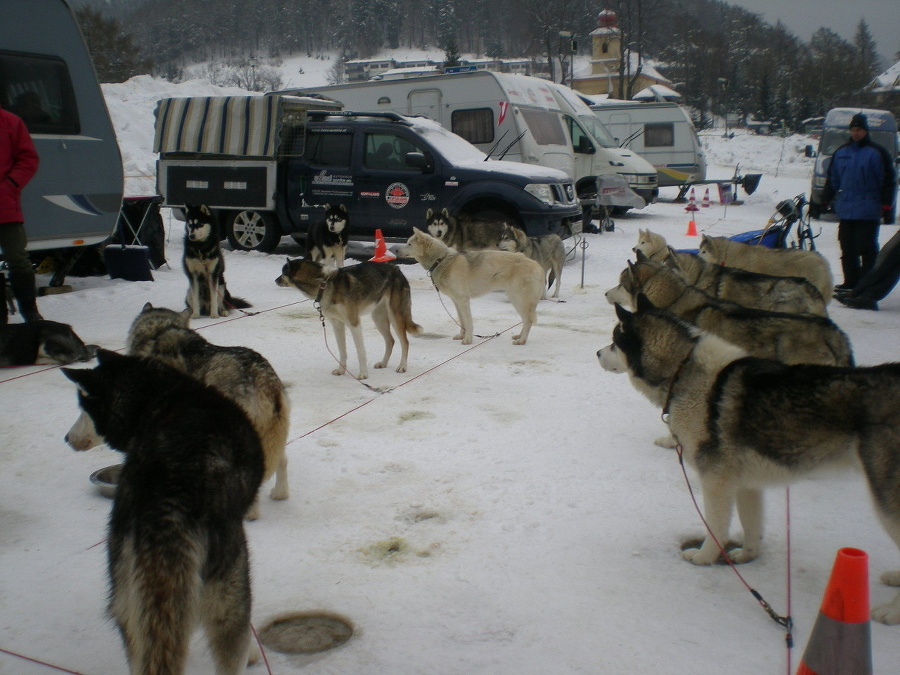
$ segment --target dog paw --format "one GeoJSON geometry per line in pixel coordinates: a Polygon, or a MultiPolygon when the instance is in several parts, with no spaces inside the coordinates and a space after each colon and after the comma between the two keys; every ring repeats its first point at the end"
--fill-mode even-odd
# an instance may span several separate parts
{"type": "Polygon", "coordinates": [[[521,338],[521,336],[514,336],[512,342],[515,345],[522,345],[526,344],[526,340],[521,338]]]}
{"type": "Polygon", "coordinates": [[[700,548],[690,548],[682,550],[681,554],[683,559],[695,565],[702,566],[709,566],[716,562],[718,557],[718,553],[714,551],[712,556],[705,552],[700,548]]]}
{"type": "Polygon", "coordinates": [[[374,369],[382,369],[386,367],[387,363],[388,362],[382,362],[380,361],[374,364],[374,369]]]}
{"type": "Polygon", "coordinates": [[[361,371],[358,376],[357,379],[359,380],[363,380],[368,379],[368,372],[366,371],[361,371]]]}
{"type": "Polygon", "coordinates": [[[734,564],[742,564],[750,562],[754,560],[758,557],[758,551],[750,548],[737,548],[728,551],[728,555],[734,564]]]}
{"type": "Polygon", "coordinates": [[[894,600],[894,601],[874,608],[871,613],[872,619],[883,624],[890,625],[895,625],[900,624],[900,593],[894,600]]]}
{"type": "Polygon", "coordinates": [[[660,436],[654,440],[654,445],[663,448],[671,449],[675,448],[677,444],[674,438],[671,434],[660,436]]]}
{"type": "Polygon", "coordinates": [[[333,375],[339,376],[344,374],[345,372],[345,368],[341,367],[337,367],[339,368],[335,368],[332,372],[333,375]]]}
{"type": "Polygon", "coordinates": [[[408,370],[407,369],[405,365],[401,365],[396,368],[396,372],[399,373],[404,373],[408,370]]]}
{"type": "Polygon", "coordinates": [[[261,652],[254,635],[251,634],[251,640],[248,652],[247,665],[254,665],[259,662],[261,656],[261,652]]]}
{"type": "Polygon", "coordinates": [[[464,345],[471,345],[472,343],[472,338],[467,338],[463,337],[460,342],[464,345]]]}
{"type": "Polygon", "coordinates": [[[278,501],[285,500],[289,498],[289,492],[285,489],[281,489],[274,487],[270,492],[270,499],[278,501]]]}
{"type": "Polygon", "coordinates": [[[250,508],[245,515],[245,520],[254,521],[258,519],[260,515],[260,510],[258,504],[254,503],[250,508]]]}
{"type": "Polygon", "coordinates": [[[462,333],[460,333],[452,337],[453,340],[463,340],[464,338],[464,334],[462,333]]]}
{"type": "Polygon", "coordinates": [[[900,570],[895,570],[893,571],[888,571],[883,573],[880,577],[881,582],[887,585],[896,587],[900,585],[900,570]]]}

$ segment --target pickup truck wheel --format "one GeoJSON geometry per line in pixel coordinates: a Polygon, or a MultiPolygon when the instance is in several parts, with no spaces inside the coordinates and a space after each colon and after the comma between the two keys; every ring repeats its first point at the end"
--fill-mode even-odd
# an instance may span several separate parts
{"type": "Polygon", "coordinates": [[[232,247],[237,250],[255,250],[266,253],[274,251],[281,239],[281,233],[272,214],[258,211],[246,210],[237,212],[226,220],[226,230],[227,238],[232,247]]]}

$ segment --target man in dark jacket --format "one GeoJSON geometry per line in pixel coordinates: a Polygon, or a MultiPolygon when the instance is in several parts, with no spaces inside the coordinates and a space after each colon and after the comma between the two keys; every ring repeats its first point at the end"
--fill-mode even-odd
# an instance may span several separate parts
{"type": "Polygon", "coordinates": [[[893,222],[893,205],[897,187],[893,164],[888,152],[869,139],[867,115],[860,113],[853,116],[849,124],[850,140],[836,151],[832,158],[821,200],[827,205],[830,201],[839,219],[838,238],[840,246],[843,281],[835,290],[850,290],[873,267],[878,251],[878,231],[882,221],[887,224],[893,222]]]}
{"type": "MultiPolygon", "coordinates": [[[[27,240],[23,223],[24,217],[21,208],[21,191],[38,170],[39,158],[23,120],[16,115],[0,107],[0,249],[9,269],[9,281],[24,321],[41,320],[36,303],[35,274],[29,257],[26,251],[27,240]]],[[[0,298],[4,303],[6,298],[0,298]]]]}

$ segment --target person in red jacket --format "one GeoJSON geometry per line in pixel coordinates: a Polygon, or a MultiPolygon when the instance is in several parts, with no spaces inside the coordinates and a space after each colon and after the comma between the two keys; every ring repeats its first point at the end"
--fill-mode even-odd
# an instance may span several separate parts
{"type": "Polygon", "coordinates": [[[0,107],[0,250],[9,270],[9,283],[17,302],[24,321],[36,321],[42,318],[37,308],[34,270],[26,250],[27,241],[24,225],[24,218],[21,208],[21,191],[36,173],[39,163],[39,158],[25,124],[20,117],[0,107]]]}

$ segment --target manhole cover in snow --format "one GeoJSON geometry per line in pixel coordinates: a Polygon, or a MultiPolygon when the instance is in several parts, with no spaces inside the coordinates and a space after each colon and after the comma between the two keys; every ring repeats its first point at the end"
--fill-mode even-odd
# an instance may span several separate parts
{"type": "Polygon", "coordinates": [[[282,616],[273,620],[259,632],[260,639],[265,646],[280,653],[299,654],[309,654],[321,652],[337,647],[349,640],[353,633],[352,623],[347,619],[336,614],[325,612],[300,612],[282,616]]]}

